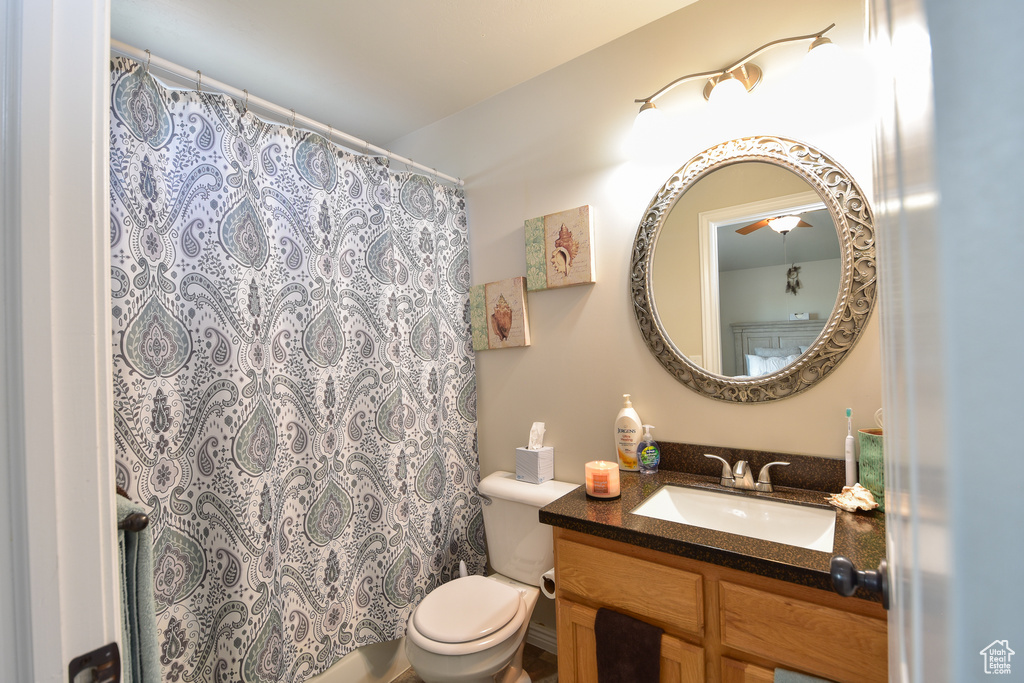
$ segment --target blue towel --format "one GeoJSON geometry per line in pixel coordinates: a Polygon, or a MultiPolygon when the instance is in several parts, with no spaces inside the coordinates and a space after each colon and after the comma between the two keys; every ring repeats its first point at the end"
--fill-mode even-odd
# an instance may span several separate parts
{"type": "MultiPolygon", "coordinates": [[[[161,677],[153,585],[153,543],[151,531],[149,527],[138,532],[119,530],[118,537],[121,578],[122,627],[122,680],[126,683],[160,683],[161,677]]],[[[119,523],[132,513],[147,513],[143,507],[119,495],[117,499],[117,518],[119,523]]]]}
{"type": "Polygon", "coordinates": [[[774,672],[774,683],[832,683],[831,681],[808,675],[790,671],[780,668],[776,668],[774,672]]]}

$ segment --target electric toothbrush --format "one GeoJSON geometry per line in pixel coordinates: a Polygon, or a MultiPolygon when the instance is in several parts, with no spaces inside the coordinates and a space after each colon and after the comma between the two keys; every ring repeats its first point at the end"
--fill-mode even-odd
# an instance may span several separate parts
{"type": "Polygon", "coordinates": [[[845,445],[846,486],[852,487],[856,482],[855,441],[852,432],[852,409],[848,408],[846,413],[848,424],[848,434],[846,438],[845,445]]]}

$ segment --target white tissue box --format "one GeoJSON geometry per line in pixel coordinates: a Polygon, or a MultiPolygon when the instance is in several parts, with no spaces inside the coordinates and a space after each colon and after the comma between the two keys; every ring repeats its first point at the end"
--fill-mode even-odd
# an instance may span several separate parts
{"type": "Polygon", "coordinates": [[[793,313],[789,314],[789,319],[793,321],[804,320],[809,320],[810,318],[809,313],[804,312],[802,313],[793,313]]]}
{"type": "Polygon", "coordinates": [[[516,480],[537,484],[553,479],[553,447],[543,447],[538,449],[516,448],[516,480]]]}

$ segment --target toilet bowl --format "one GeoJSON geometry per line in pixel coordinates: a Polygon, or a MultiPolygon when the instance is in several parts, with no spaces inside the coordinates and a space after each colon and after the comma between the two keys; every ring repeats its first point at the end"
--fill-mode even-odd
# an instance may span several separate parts
{"type": "Polygon", "coordinates": [[[417,675],[427,683],[493,683],[495,674],[504,670],[499,683],[530,683],[530,677],[522,670],[522,654],[530,619],[540,595],[540,576],[553,566],[553,546],[551,528],[539,522],[538,510],[574,489],[576,485],[551,480],[539,485],[517,481],[513,472],[496,472],[482,479],[478,488],[484,503],[483,514],[490,563],[496,573],[489,576],[464,576],[436,588],[414,609],[407,625],[406,654],[417,675]]]}
{"type": "Polygon", "coordinates": [[[407,626],[406,653],[412,667],[425,683],[493,683],[495,674],[507,668],[501,679],[504,683],[530,683],[530,677],[522,670],[522,653],[531,616],[539,598],[539,588],[523,584],[495,573],[489,577],[469,576],[451,581],[428,595],[414,611],[407,626]]]}

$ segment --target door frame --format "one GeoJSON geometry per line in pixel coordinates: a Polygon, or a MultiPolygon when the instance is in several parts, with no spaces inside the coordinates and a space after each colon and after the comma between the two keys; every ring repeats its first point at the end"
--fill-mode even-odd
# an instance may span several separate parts
{"type": "Polygon", "coordinates": [[[4,387],[0,466],[4,472],[0,519],[12,542],[0,546],[0,598],[6,602],[0,621],[4,653],[12,658],[16,680],[64,681],[69,660],[119,638],[120,609],[115,514],[112,396],[108,185],[110,0],[5,0],[3,28],[3,240],[0,291],[4,323],[0,341],[4,387]]]}
{"type": "Polygon", "coordinates": [[[904,683],[943,683],[959,679],[952,671],[953,645],[948,618],[954,587],[950,557],[953,542],[947,486],[950,454],[944,427],[953,408],[947,396],[954,373],[948,369],[942,290],[946,274],[942,267],[938,182],[935,171],[935,110],[928,28],[922,0],[869,0],[869,36],[871,52],[879,57],[875,62],[887,71],[879,76],[881,101],[876,131],[874,204],[876,208],[878,249],[885,444],[886,551],[890,583],[889,642],[889,680],[904,683]]]}

